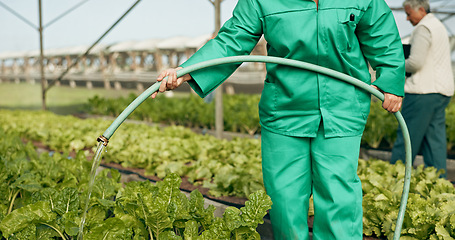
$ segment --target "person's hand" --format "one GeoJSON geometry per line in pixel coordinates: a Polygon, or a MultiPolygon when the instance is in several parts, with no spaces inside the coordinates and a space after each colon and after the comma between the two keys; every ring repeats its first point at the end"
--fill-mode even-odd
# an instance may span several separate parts
{"type": "Polygon", "coordinates": [[[157,81],[161,83],[159,88],[158,91],[152,94],[151,97],[154,98],[157,96],[158,92],[164,92],[167,90],[172,90],[178,87],[183,84],[183,83],[192,79],[191,75],[187,74],[181,77],[177,78],[177,71],[181,69],[183,67],[179,67],[174,69],[169,69],[162,71],[158,77],[157,76],[157,81]],[[165,79],[167,76],[167,80],[163,81],[164,77],[165,79]]]}
{"type": "Polygon", "coordinates": [[[398,112],[400,109],[402,105],[402,97],[389,93],[383,91],[376,86],[372,85],[370,85],[374,88],[378,90],[384,94],[384,100],[382,105],[384,109],[392,113],[398,112]]]}

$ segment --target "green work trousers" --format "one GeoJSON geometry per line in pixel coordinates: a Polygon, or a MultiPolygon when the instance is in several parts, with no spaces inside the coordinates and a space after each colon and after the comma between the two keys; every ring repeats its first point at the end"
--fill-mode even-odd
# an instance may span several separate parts
{"type": "Polygon", "coordinates": [[[286,136],[274,133],[263,128],[261,136],[262,148],[262,162],[264,182],[267,193],[271,198],[273,203],[270,214],[275,240],[309,240],[308,218],[309,200],[313,193],[314,209],[313,240],[329,240],[333,239],[348,240],[361,240],[363,231],[362,218],[362,192],[361,183],[357,173],[361,136],[325,138],[323,132],[321,125],[316,138],[286,136]]]}

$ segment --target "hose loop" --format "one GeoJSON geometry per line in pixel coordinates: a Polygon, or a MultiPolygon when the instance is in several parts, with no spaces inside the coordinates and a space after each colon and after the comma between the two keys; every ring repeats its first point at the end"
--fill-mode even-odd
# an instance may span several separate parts
{"type": "MultiPolygon", "coordinates": [[[[224,64],[248,62],[260,62],[278,64],[294,67],[326,75],[353,85],[359,88],[367,91],[382,101],[384,101],[384,94],[372,87],[368,84],[348,75],[336,71],[331,69],[308,63],[296,60],[269,56],[247,55],[243,56],[237,56],[214,59],[198,63],[184,68],[177,71],[177,78],[197,70],[224,64]]],[[[398,216],[394,233],[393,240],[399,240],[400,236],[406,208],[409,192],[412,166],[411,147],[409,132],[405,122],[400,112],[394,114],[402,130],[405,144],[406,159],[405,160],[405,172],[404,183],[400,205],[398,216]]],[[[160,82],[156,82],[135,99],[112,123],[99,139],[104,142],[105,147],[110,138],[116,130],[131,113],[143,102],[151,95],[159,89],[160,82]]]]}

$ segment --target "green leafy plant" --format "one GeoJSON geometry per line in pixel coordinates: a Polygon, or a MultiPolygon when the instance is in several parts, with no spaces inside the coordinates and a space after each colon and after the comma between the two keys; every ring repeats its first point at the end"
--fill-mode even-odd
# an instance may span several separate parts
{"type": "MultiPolygon", "coordinates": [[[[261,239],[256,229],[258,225],[263,223],[263,219],[272,203],[263,190],[251,194],[244,207],[239,209],[229,206],[222,217],[214,217],[215,206],[205,208],[203,195],[196,190],[192,192],[189,199],[180,190],[181,178],[176,174],[171,173],[155,185],[148,181],[126,183],[124,188],[120,182],[121,176],[117,170],[107,169],[102,171],[97,175],[91,197],[84,230],[84,239],[261,239]]],[[[82,200],[87,197],[88,174],[91,166],[82,151],[74,159],[57,153],[50,157],[48,153],[37,155],[34,147],[30,144],[24,145],[17,135],[7,133],[0,129],[0,134],[5,137],[0,140],[0,165],[6,167],[0,168],[0,178],[3,182],[0,186],[0,235],[5,239],[76,239],[78,232],[84,205],[82,200]]]]}
{"type": "MultiPolygon", "coordinates": [[[[454,235],[454,220],[453,216],[455,212],[455,189],[449,181],[439,178],[441,172],[437,172],[435,168],[423,168],[422,164],[412,172],[411,183],[407,209],[405,213],[403,227],[401,233],[403,239],[431,239],[435,240],[439,239],[444,240],[453,239],[454,235]]],[[[364,221],[364,234],[368,236],[385,237],[392,239],[398,213],[403,185],[404,173],[404,166],[400,161],[395,166],[383,161],[367,161],[361,160],[359,163],[359,176],[362,182],[362,186],[364,193],[363,199],[364,221]]]]}
{"type": "MultiPolygon", "coordinates": [[[[157,98],[152,101],[147,101],[140,105],[131,116],[131,118],[150,122],[181,125],[188,127],[197,127],[210,129],[214,129],[214,102],[208,104],[198,97],[191,95],[192,96],[181,98],[157,98]]],[[[223,99],[224,121],[225,131],[247,133],[251,135],[260,133],[260,127],[258,113],[258,103],[261,95],[235,94],[237,95],[225,95],[223,99]]],[[[373,97],[371,104],[370,112],[362,140],[363,145],[372,148],[391,148],[396,138],[396,133],[398,125],[394,116],[386,111],[382,107],[382,102],[373,97]]],[[[86,110],[93,114],[112,116],[118,116],[125,107],[138,96],[131,94],[128,98],[109,99],[96,96],[90,99],[86,110]]],[[[448,124],[455,121],[455,105],[453,100],[449,105],[446,111],[448,150],[455,148],[455,128],[454,124],[448,124]]]]}
{"type": "Polygon", "coordinates": [[[365,143],[368,147],[375,148],[379,148],[382,144],[389,148],[393,146],[396,137],[396,133],[398,124],[393,114],[386,111],[382,108],[382,101],[372,101],[371,103],[370,112],[364,132],[362,137],[362,141],[365,146],[365,143]]]}
{"type": "Polygon", "coordinates": [[[455,150],[455,125],[453,124],[455,121],[455,101],[453,98],[451,102],[449,105],[446,109],[446,125],[447,139],[448,139],[447,143],[447,147],[449,151],[451,150],[455,150]]]}
{"type": "MultiPolygon", "coordinates": [[[[207,103],[197,96],[191,95],[187,97],[171,98],[161,97],[157,98],[152,101],[146,101],[138,107],[129,118],[153,122],[180,125],[188,127],[196,127],[210,129],[214,129],[214,102],[207,103]]],[[[226,95],[223,97],[224,107],[223,109],[225,118],[224,123],[226,131],[246,133],[253,135],[260,132],[258,110],[257,106],[261,95],[252,95],[238,94],[236,95],[226,95]]],[[[132,94],[126,98],[107,99],[96,96],[90,99],[88,105],[87,109],[90,113],[111,116],[118,116],[129,103],[133,101],[137,96],[132,94]]]]}
{"type": "MultiPolygon", "coordinates": [[[[103,157],[106,162],[118,163],[125,167],[141,168],[145,170],[147,175],[156,176],[162,179],[168,171],[176,173],[183,177],[187,177],[194,185],[203,185],[210,188],[212,196],[236,196],[245,197],[255,191],[263,189],[260,159],[260,144],[258,139],[252,139],[236,138],[230,141],[217,139],[211,136],[200,135],[180,126],[161,128],[144,124],[134,124],[124,123],[114,135],[103,157]]],[[[10,132],[16,132],[26,139],[33,141],[38,141],[54,151],[64,152],[94,149],[100,129],[106,129],[111,121],[100,119],[80,119],[69,116],[60,116],[47,112],[7,111],[2,110],[0,116],[0,128],[10,132]]]]}
{"type": "MultiPolygon", "coordinates": [[[[239,139],[232,141],[220,140],[207,136],[201,136],[181,127],[159,128],[146,125],[125,123],[116,133],[108,148],[106,160],[119,162],[127,166],[137,166],[166,180],[156,185],[145,182],[129,183],[123,188],[119,182],[120,176],[116,170],[106,170],[99,173],[88,214],[85,237],[97,240],[101,234],[113,239],[131,235],[134,239],[151,238],[180,239],[211,239],[215,236],[226,236],[230,230],[231,239],[247,239],[256,235],[248,224],[260,221],[259,216],[254,222],[251,217],[246,218],[248,209],[227,209],[222,219],[212,217],[213,207],[203,208],[201,204],[203,200],[201,193],[193,192],[188,200],[176,191],[181,176],[185,176],[194,184],[199,184],[209,187],[214,195],[233,194],[250,197],[250,201],[264,197],[260,163],[260,149],[257,139],[239,139]],[[167,214],[160,217],[156,205],[163,201],[160,212],[167,214]],[[143,139],[155,139],[148,143],[143,139]]],[[[0,115],[0,208],[0,231],[11,239],[23,239],[34,234],[42,236],[73,238],[77,232],[81,209],[75,210],[78,200],[80,207],[88,181],[87,176],[83,172],[89,173],[90,164],[85,158],[87,150],[79,151],[75,158],[68,158],[66,154],[55,153],[52,157],[47,153],[39,155],[31,143],[24,145],[18,135],[23,138],[62,147],[62,152],[69,151],[72,141],[77,140],[77,136],[69,135],[71,131],[55,131],[50,128],[55,125],[61,129],[77,127],[74,131],[76,135],[93,134],[92,139],[98,136],[90,126],[103,129],[110,123],[99,119],[95,121],[59,116],[43,112],[2,111],[0,115]],[[27,206],[27,211],[19,209],[27,206]],[[47,220],[55,216],[54,220],[47,220]]],[[[447,240],[455,238],[455,189],[449,181],[439,178],[440,173],[433,168],[420,167],[412,171],[410,193],[402,231],[402,239],[418,239],[447,240]]],[[[404,174],[404,165],[400,163],[394,165],[378,160],[359,160],[359,174],[363,189],[364,235],[392,239],[401,198],[404,174]]],[[[266,206],[266,199],[250,206],[266,206]]],[[[83,145],[85,149],[95,146],[83,145]]]]}

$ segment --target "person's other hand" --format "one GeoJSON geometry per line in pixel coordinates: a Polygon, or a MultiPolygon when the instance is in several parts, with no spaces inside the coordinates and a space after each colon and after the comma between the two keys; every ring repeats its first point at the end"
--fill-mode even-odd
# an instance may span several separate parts
{"type": "Polygon", "coordinates": [[[402,97],[389,93],[383,91],[376,86],[372,85],[370,85],[374,88],[378,90],[384,94],[384,100],[382,106],[384,109],[392,113],[398,112],[401,108],[402,104],[402,97]]]}
{"type": "Polygon", "coordinates": [[[157,78],[157,81],[161,83],[159,88],[158,91],[152,94],[151,97],[154,98],[157,96],[158,92],[164,92],[167,90],[172,90],[178,87],[183,84],[183,83],[192,79],[191,75],[187,74],[181,77],[177,78],[177,71],[181,69],[182,69],[182,67],[178,67],[178,68],[163,70],[157,78]],[[166,78],[166,77],[168,78],[164,81],[162,80],[166,78]]]}

